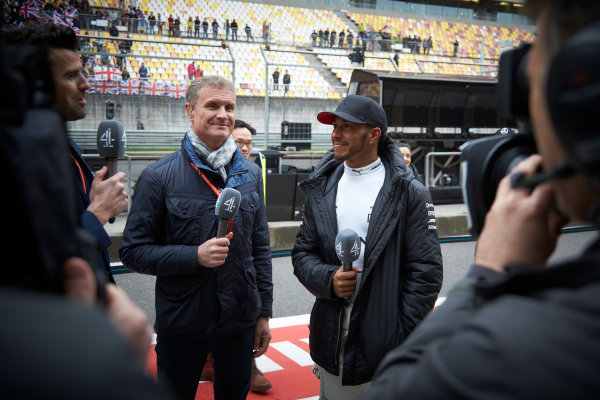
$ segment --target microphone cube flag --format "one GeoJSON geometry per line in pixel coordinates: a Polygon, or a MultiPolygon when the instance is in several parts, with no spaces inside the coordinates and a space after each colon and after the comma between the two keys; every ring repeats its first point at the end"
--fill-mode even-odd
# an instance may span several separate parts
{"type": "Polygon", "coordinates": [[[219,218],[227,220],[232,219],[238,212],[241,200],[241,196],[240,192],[235,189],[231,188],[224,188],[221,193],[217,200],[215,207],[215,213],[219,218]]]}

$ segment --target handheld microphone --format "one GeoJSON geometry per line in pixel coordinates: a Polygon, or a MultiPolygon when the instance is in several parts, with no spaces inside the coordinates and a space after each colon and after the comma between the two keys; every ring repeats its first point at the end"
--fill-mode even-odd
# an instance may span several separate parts
{"type": "Polygon", "coordinates": [[[100,156],[105,158],[105,162],[108,169],[107,178],[113,176],[117,171],[117,161],[119,157],[123,157],[125,153],[126,143],[126,137],[124,128],[120,121],[114,120],[105,120],[100,123],[97,132],[97,149],[100,156]]]}
{"type": "Polygon", "coordinates": [[[234,218],[237,213],[238,212],[241,200],[241,194],[238,190],[231,188],[224,188],[222,191],[215,205],[215,214],[220,218],[217,236],[219,238],[224,237],[226,233],[228,221],[234,218]]]}
{"type": "MultiPolygon", "coordinates": [[[[107,167],[107,172],[105,179],[114,175],[117,171],[117,166],[118,158],[124,156],[126,144],[126,137],[124,128],[120,121],[112,120],[104,120],[99,125],[97,133],[97,149],[100,156],[105,158],[105,163],[107,167]]],[[[111,224],[115,221],[114,217],[108,220],[111,224]]]]}
{"type": "Polygon", "coordinates": [[[344,271],[350,271],[352,268],[352,263],[359,257],[361,249],[360,239],[357,233],[353,229],[346,228],[338,233],[335,240],[335,249],[338,257],[342,263],[344,271]]]}
{"type": "Polygon", "coordinates": [[[568,162],[566,162],[556,167],[552,172],[539,172],[527,177],[523,172],[519,171],[511,175],[510,179],[511,181],[511,185],[512,189],[523,188],[533,191],[538,185],[554,179],[560,179],[572,176],[576,172],[568,162]]]}

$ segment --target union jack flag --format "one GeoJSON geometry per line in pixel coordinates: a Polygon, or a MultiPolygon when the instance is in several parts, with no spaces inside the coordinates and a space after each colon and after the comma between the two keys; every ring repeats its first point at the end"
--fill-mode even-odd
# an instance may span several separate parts
{"type": "Polygon", "coordinates": [[[114,81],[100,81],[96,80],[95,85],[95,92],[101,94],[110,94],[117,95],[119,91],[118,84],[118,82],[114,81]]]}
{"type": "Polygon", "coordinates": [[[87,93],[96,93],[96,82],[94,78],[90,77],[88,77],[88,83],[90,87],[87,91],[87,93]]]}
{"type": "Polygon", "coordinates": [[[164,95],[165,84],[157,82],[141,81],[140,88],[142,96],[143,95],[160,96],[164,95]]]}
{"type": "Polygon", "coordinates": [[[42,9],[44,4],[44,1],[42,0],[30,0],[28,3],[29,6],[33,8],[42,9]]]}
{"type": "Polygon", "coordinates": [[[119,83],[116,81],[103,81],[103,86],[105,95],[106,94],[111,94],[115,95],[119,94],[119,83]]]}
{"type": "Polygon", "coordinates": [[[33,6],[30,4],[23,4],[19,9],[19,10],[23,16],[27,19],[38,19],[42,18],[42,16],[37,7],[33,6]]]}
{"type": "Polygon", "coordinates": [[[130,79],[127,81],[120,81],[119,84],[119,94],[132,95],[139,95],[140,91],[140,80],[136,79],[130,79]]]}
{"type": "Polygon", "coordinates": [[[72,19],[78,16],[78,12],[77,9],[73,8],[69,8],[64,11],[64,15],[65,19],[72,19]]]}
{"type": "Polygon", "coordinates": [[[185,83],[172,84],[168,84],[170,83],[165,84],[165,95],[171,98],[185,98],[185,95],[187,87],[187,83],[183,82],[185,83]]]}
{"type": "Polygon", "coordinates": [[[53,20],[55,25],[60,25],[69,27],[69,24],[63,19],[62,14],[61,14],[56,11],[54,11],[53,20]]]}

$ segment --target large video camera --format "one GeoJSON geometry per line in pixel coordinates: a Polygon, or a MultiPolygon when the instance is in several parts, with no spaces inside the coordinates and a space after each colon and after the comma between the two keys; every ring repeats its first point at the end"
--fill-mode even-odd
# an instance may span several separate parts
{"type": "Polygon", "coordinates": [[[519,133],[515,134],[502,134],[491,137],[469,141],[462,146],[461,165],[463,198],[467,207],[467,213],[470,230],[473,237],[478,237],[483,228],[485,217],[494,200],[499,183],[520,161],[537,152],[534,139],[530,129],[528,100],[529,96],[529,85],[525,74],[530,45],[526,44],[516,49],[503,52],[499,62],[498,87],[498,112],[514,117],[518,125],[519,133]]]}
{"type": "Polygon", "coordinates": [[[63,266],[66,259],[73,256],[84,257],[96,271],[99,300],[104,296],[105,274],[97,269],[96,244],[92,236],[78,227],[78,217],[76,212],[72,167],[69,162],[69,152],[64,122],[56,107],[53,82],[45,51],[25,46],[0,46],[0,81],[5,91],[0,100],[0,169],[3,174],[2,206],[4,238],[2,244],[3,271],[0,277],[0,285],[57,293],[63,293],[63,266]]]}

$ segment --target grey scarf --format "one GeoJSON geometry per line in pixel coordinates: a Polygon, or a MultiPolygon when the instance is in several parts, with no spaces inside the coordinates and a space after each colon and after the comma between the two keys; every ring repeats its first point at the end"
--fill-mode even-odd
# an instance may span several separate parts
{"type": "Polygon", "coordinates": [[[204,143],[195,133],[191,127],[188,127],[187,135],[198,156],[204,161],[213,169],[219,173],[223,179],[223,181],[227,181],[227,174],[225,167],[231,160],[237,148],[237,146],[231,136],[229,136],[222,146],[214,151],[204,143]]]}

